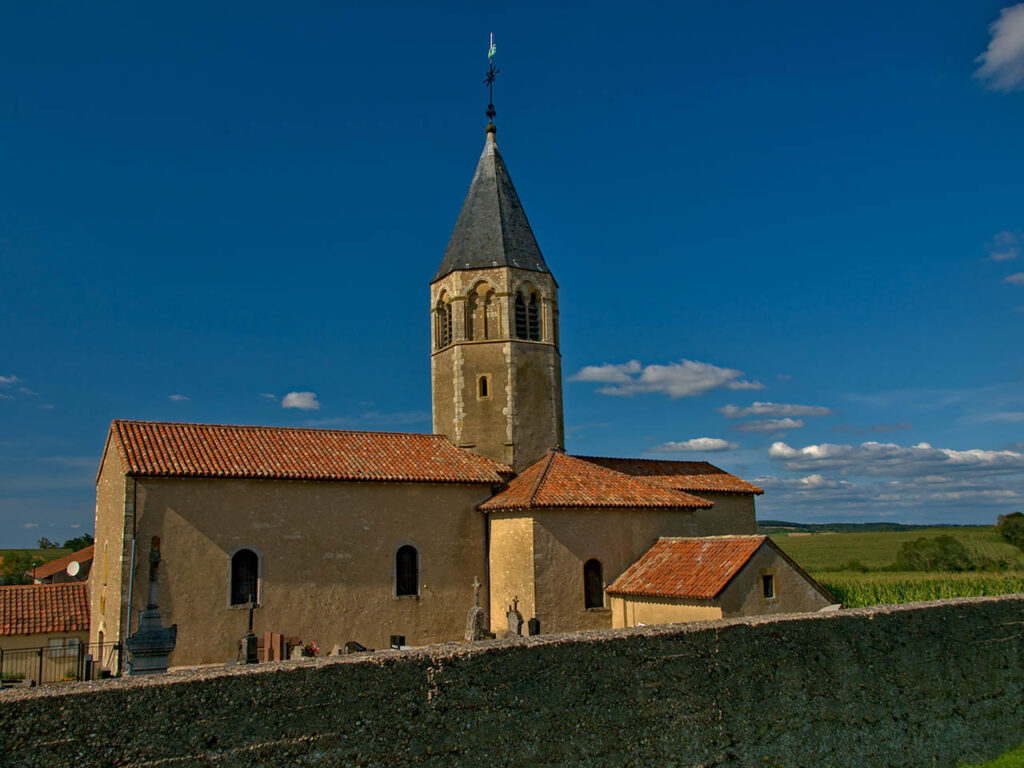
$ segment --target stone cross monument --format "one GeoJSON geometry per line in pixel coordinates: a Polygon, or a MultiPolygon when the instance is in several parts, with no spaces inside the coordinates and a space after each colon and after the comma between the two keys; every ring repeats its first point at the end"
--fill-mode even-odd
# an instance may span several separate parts
{"type": "Polygon", "coordinates": [[[142,612],[138,630],[125,642],[130,655],[129,675],[157,674],[166,672],[168,665],[168,657],[176,645],[176,624],[169,627],[163,627],[157,604],[158,571],[160,562],[160,537],[153,537],[151,542],[148,604],[146,609],[142,612]]]}

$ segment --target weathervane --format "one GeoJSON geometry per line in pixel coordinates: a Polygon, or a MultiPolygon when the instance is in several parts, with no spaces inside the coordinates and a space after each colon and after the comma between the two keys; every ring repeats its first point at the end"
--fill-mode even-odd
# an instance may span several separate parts
{"type": "Polygon", "coordinates": [[[488,54],[488,59],[489,67],[484,82],[488,87],[489,91],[489,102],[486,114],[489,119],[492,123],[496,113],[493,103],[493,86],[496,76],[500,71],[493,66],[493,59],[496,53],[496,47],[493,40],[493,32],[490,35],[490,44],[488,54]]]}

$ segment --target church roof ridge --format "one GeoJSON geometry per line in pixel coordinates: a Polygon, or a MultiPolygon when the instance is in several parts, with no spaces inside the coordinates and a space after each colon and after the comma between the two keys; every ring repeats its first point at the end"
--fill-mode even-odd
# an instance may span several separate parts
{"type": "Polygon", "coordinates": [[[500,485],[513,473],[508,466],[459,448],[444,436],[426,433],[407,433],[325,429],[113,420],[107,440],[116,444],[123,474],[131,476],[317,480],[342,480],[477,484],[500,485]]]}
{"type": "Polygon", "coordinates": [[[181,422],[161,420],[129,419],[113,419],[110,425],[119,424],[137,424],[160,425],[187,427],[201,427],[235,429],[259,429],[304,432],[327,432],[353,434],[384,435],[398,435],[449,440],[445,435],[438,433],[408,432],[400,431],[380,430],[336,429],[320,427],[299,427],[272,425],[211,423],[205,422],[181,422]]]}
{"type": "Polygon", "coordinates": [[[646,478],[650,482],[679,490],[698,493],[749,494],[760,495],[764,493],[763,489],[706,461],[588,456],[576,456],[581,460],[597,464],[629,475],[646,478]]]}
{"type": "Polygon", "coordinates": [[[483,150],[438,271],[430,282],[435,282],[453,271],[494,267],[511,267],[550,274],[494,137],[494,133],[489,130],[483,150]]]}
{"type": "Polygon", "coordinates": [[[495,511],[552,508],[590,508],[685,509],[712,508],[713,502],[692,494],[655,483],[593,463],[587,462],[558,450],[553,450],[512,479],[492,497],[478,506],[481,511],[495,511]]]}

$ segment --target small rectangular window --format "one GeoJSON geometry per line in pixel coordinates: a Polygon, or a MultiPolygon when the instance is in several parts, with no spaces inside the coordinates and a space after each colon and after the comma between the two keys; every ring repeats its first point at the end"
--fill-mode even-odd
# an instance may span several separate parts
{"type": "Polygon", "coordinates": [[[763,597],[766,599],[771,599],[775,598],[774,576],[771,574],[762,574],[762,581],[763,597]]]}
{"type": "Polygon", "coordinates": [[[479,398],[483,399],[489,397],[489,385],[488,378],[485,374],[479,378],[478,394],[479,398]]]}

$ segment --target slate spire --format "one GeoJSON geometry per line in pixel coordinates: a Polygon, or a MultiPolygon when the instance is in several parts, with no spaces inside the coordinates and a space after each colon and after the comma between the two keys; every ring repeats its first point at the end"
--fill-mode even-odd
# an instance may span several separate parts
{"type": "Polygon", "coordinates": [[[496,129],[493,124],[488,124],[485,146],[440,266],[432,281],[435,282],[455,270],[476,269],[491,267],[513,267],[537,272],[550,273],[538,246],[495,140],[496,129]]]}

